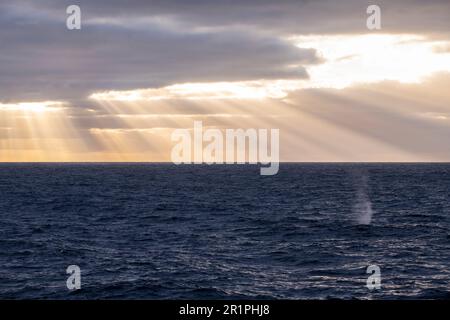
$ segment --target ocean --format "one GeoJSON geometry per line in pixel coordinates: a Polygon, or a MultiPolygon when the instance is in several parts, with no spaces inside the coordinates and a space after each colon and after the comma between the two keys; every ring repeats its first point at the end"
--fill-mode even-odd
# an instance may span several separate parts
{"type": "Polygon", "coordinates": [[[450,164],[307,164],[281,163],[278,175],[261,177],[259,165],[243,165],[103,164],[50,164],[0,164],[0,298],[5,299],[437,299],[450,298],[450,164]],[[68,290],[66,283],[69,276],[65,271],[69,265],[78,265],[81,271],[81,290],[68,290]],[[367,267],[376,265],[379,269],[379,287],[369,289],[367,267]]]}

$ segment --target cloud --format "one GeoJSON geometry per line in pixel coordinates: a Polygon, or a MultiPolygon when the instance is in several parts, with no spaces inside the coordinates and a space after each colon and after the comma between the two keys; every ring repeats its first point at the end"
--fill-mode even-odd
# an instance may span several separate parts
{"type": "Polygon", "coordinates": [[[0,16],[0,40],[7,45],[2,46],[0,58],[0,95],[3,100],[23,100],[62,99],[71,100],[84,99],[91,92],[116,89],[124,90],[129,89],[155,87],[190,81],[198,82],[290,78],[302,79],[308,77],[304,65],[319,63],[314,49],[300,49],[284,39],[246,32],[227,31],[184,34],[183,29],[176,32],[160,26],[141,30],[131,30],[117,25],[101,24],[90,25],[79,31],[68,31],[63,22],[52,18],[51,14],[41,14],[42,21],[27,20],[30,15],[30,8],[3,6],[0,16]]]}
{"type": "Polygon", "coordinates": [[[347,43],[337,57],[319,55],[319,46],[297,47],[293,36],[330,36],[338,40],[369,33],[366,27],[366,8],[372,1],[359,0],[277,1],[260,0],[238,1],[180,0],[136,1],[101,0],[95,1],[79,0],[83,18],[82,31],[68,31],[65,26],[66,7],[74,1],[38,0],[19,0],[0,4],[0,96],[0,159],[12,160],[109,161],[167,161],[170,154],[170,133],[173,128],[189,128],[196,119],[204,120],[206,126],[222,128],[281,128],[282,160],[290,161],[450,161],[450,152],[446,144],[450,137],[449,74],[443,74],[417,84],[403,84],[385,79],[402,80],[397,75],[421,81],[432,72],[445,69],[434,58],[444,61],[450,29],[450,1],[425,1],[416,0],[378,1],[382,9],[382,33],[391,35],[410,34],[419,37],[417,41],[425,51],[407,49],[395,56],[383,46],[376,46],[383,58],[391,58],[392,64],[364,72],[364,54],[375,48],[362,44],[358,46],[347,43]],[[348,77],[368,75],[352,78],[340,90],[320,88],[306,89],[334,76],[340,84],[348,77]],[[432,60],[427,51],[429,43],[439,43],[432,60]],[[50,109],[41,105],[54,101],[64,107],[50,109]],[[88,99],[89,95],[103,93],[107,99],[88,99]],[[280,81],[296,84],[290,87],[276,87],[280,81]],[[354,85],[368,79],[377,82],[370,85],[354,85]],[[387,78],[386,71],[397,73],[387,78]],[[329,69],[334,64],[339,68],[329,69]]]}
{"type": "MultiPolygon", "coordinates": [[[[368,1],[351,0],[341,1],[322,0],[316,1],[268,1],[264,0],[234,1],[177,0],[173,1],[107,0],[89,1],[81,0],[76,2],[82,7],[83,27],[81,31],[69,31],[65,29],[66,9],[73,1],[46,0],[42,1],[19,0],[12,3],[0,3],[0,39],[3,44],[0,57],[0,94],[3,101],[58,100],[62,99],[80,103],[91,93],[100,91],[163,87],[178,83],[191,82],[245,81],[265,79],[305,79],[308,75],[305,67],[322,62],[313,49],[297,48],[288,40],[289,36],[307,34],[359,34],[368,32],[365,24],[368,1]]],[[[382,11],[382,32],[423,34],[429,37],[448,37],[450,8],[449,1],[379,1],[382,11]]]]}
{"type": "Polygon", "coordinates": [[[161,88],[153,88],[124,91],[111,91],[95,93],[90,96],[91,99],[101,101],[151,101],[181,99],[194,100],[222,100],[226,99],[249,100],[272,98],[283,98],[291,91],[298,89],[302,86],[302,81],[294,80],[273,80],[271,81],[246,81],[224,82],[192,83],[188,83],[178,84],[161,88]]]}
{"type": "MultiPolygon", "coordinates": [[[[235,0],[221,1],[199,0],[154,0],[150,1],[136,0],[123,1],[119,0],[77,0],[88,20],[95,22],[112,20],[125,26],[145,25],[145,21],[153,23],[155,16],[167,25],[184,26],[185,30],[214,30],[226,28],[238,28],[243,31],[250,29],[281,35],[304,34],[327,34],[360,33],[366,32],[366,8],[375,2],[369,0],[283,0],[275,2],[271,0],[235,0]]],[[[443,0],[432,0],[428,1],[410,0],[379,0],[375,3],[380,6],[382,10],[382,27],[384,32],[407,33],[448,34],[449,28],[450,2],[443,0]]],[[[74,2],[70,0],[46,0],[37,2],[30,0],[23,0],[18,2],[59,17],[61,10],[74,2]]]]}
{"type": "MultiPolygon", "coordinates": [[[[334,159],[341,161],[450,161],[450,150],[448,143],[450,136],[450,107],[448,103],[450,96],[448,89],[450,85],[450,73],[443,73],[432,76],[421,84],[402,84],[393,80],[369,85],[361,85],[340,90],[334,89],[310,89],[297,91],[289,96],[288,103],[292,109],[292,122],[296,116],[301,122],[297,122],[299,127],[305,126],[309,128],[317,146],[323,145],[325,150],[335,150],[334,159]]],[[[295,128],[291,133],[301,139],[305,128],[294,134],[295,128]]],[[[290,156],[298,157],[300,153],[294,153],[290,156]]],[[[305,154],[307,159],[311,154],[305,154]]]]}
{"type": "MultiPolygon", "coordinates": [[[[373,84],[359,85],[342,89],[303,89],[290,92],[287,96],[280,99],[234,100],[188,100],[184,99],[148,101],[114,101],[104,105],[104,111],[95,116],[76,118],[77,126],[86,130],[90,128],[109,129],[103,132],[103,139],[107,139],[108,135],[114,132],[124,137],[128,129],[148,130],[162,127],[170,129],[160,136],[168,141],[172,128],[191,128],[194,120],[202,120],[206,126],[222,128],[280,128],[282,161],[450,161],[450,150],[447,145],[450,138],[450,108],[448,104],[449,99],[450,73],[441,73],[431,77],[418,84],[408,84],[395,81],[385,81],[373,84]]],[[[170,155],[170,143],[161,146],[163,156],[170,155]]]]}
{"type": "Polygon", "coordinates": [[[13,161],[27,160],[60,161],[170,161],[171,142],[170,135],[174,128],[191,128],[194,120],[202,120],[205,127],[228,128],[280,128],[281,161],[450,161],[450,149],[447,144],[450,139],[450,92],[450,73],[443,73],[429,78],[420,84],[407,84],[391,81],[350,87],[342,89],[303,89],[291,92],[285,97],[278,99],[237,100],[233,99],[209,100],[174,99],[151,101],[111,101],[107,103],[91,101],[100,104],[90,109],[62,108],[52,111],[44,109],[40,112],[8,106],[3,109],[0,119],[0,137],[1,159],[13,161]]]}

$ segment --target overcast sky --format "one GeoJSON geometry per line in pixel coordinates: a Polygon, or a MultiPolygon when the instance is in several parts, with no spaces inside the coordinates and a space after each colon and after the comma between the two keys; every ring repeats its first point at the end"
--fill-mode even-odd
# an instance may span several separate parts
{"type": "Polygon", "coordinates": [[[217,1],[167,0],[155,1],[119,0],[73,1],[18,0],[0,3],[0,161],[170,161],[170,134],[176,128],[191,128],[194,120],[204,120],[205,126],[221,128],[280,128],[281,157],[285,161],[450,161],[450,38],[450,1],[369,1],[359,0],[337,1],[267,1],[263,0],[217,1]],[[66,8],[74,3],[81,6],[82,30],[68,30],[66,8]],[[366,9],[372,3],[381,7],[381,30],[368,30],[366,9]]]}

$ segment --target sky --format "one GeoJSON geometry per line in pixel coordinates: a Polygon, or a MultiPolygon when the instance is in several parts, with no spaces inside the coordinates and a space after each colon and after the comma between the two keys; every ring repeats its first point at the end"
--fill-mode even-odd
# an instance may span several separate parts
{"type": "Polygon", "coordinates": [[[275,128],[280,130],[280,161],[358,162],[363,161],[450,161],[450,0],[395,0],[387,1],[344,0],[286,1],[248,0],[243,1],[179,0],[142,1],[88,0],[18,0],[0,2],[0,162],[68,161],[79,162],[133,161],[144,162],[169,162],[172,148],[171,133],[178,128],[192,128],[194,121],[202,121],[205,128],[275,128]],[[81,7],[81,30],[68,30],[66,8],[73,3],[81,7]],[[368,6],[374,4],[381,8],[381,30],[368,30],[366,23],[368,6]]]}

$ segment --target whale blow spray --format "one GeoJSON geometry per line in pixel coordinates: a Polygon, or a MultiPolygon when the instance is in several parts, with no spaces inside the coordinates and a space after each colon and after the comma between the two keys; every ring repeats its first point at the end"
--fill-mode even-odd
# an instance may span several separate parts
{"type": "Polygon", "coordinates": [[[356,201],[354,205],[353,210],[357,224],[364,225],[370,225],[373,215],[372,204],[368,195],[368,175],[362,175],[359,182],[356,197],[356,201]]]}

